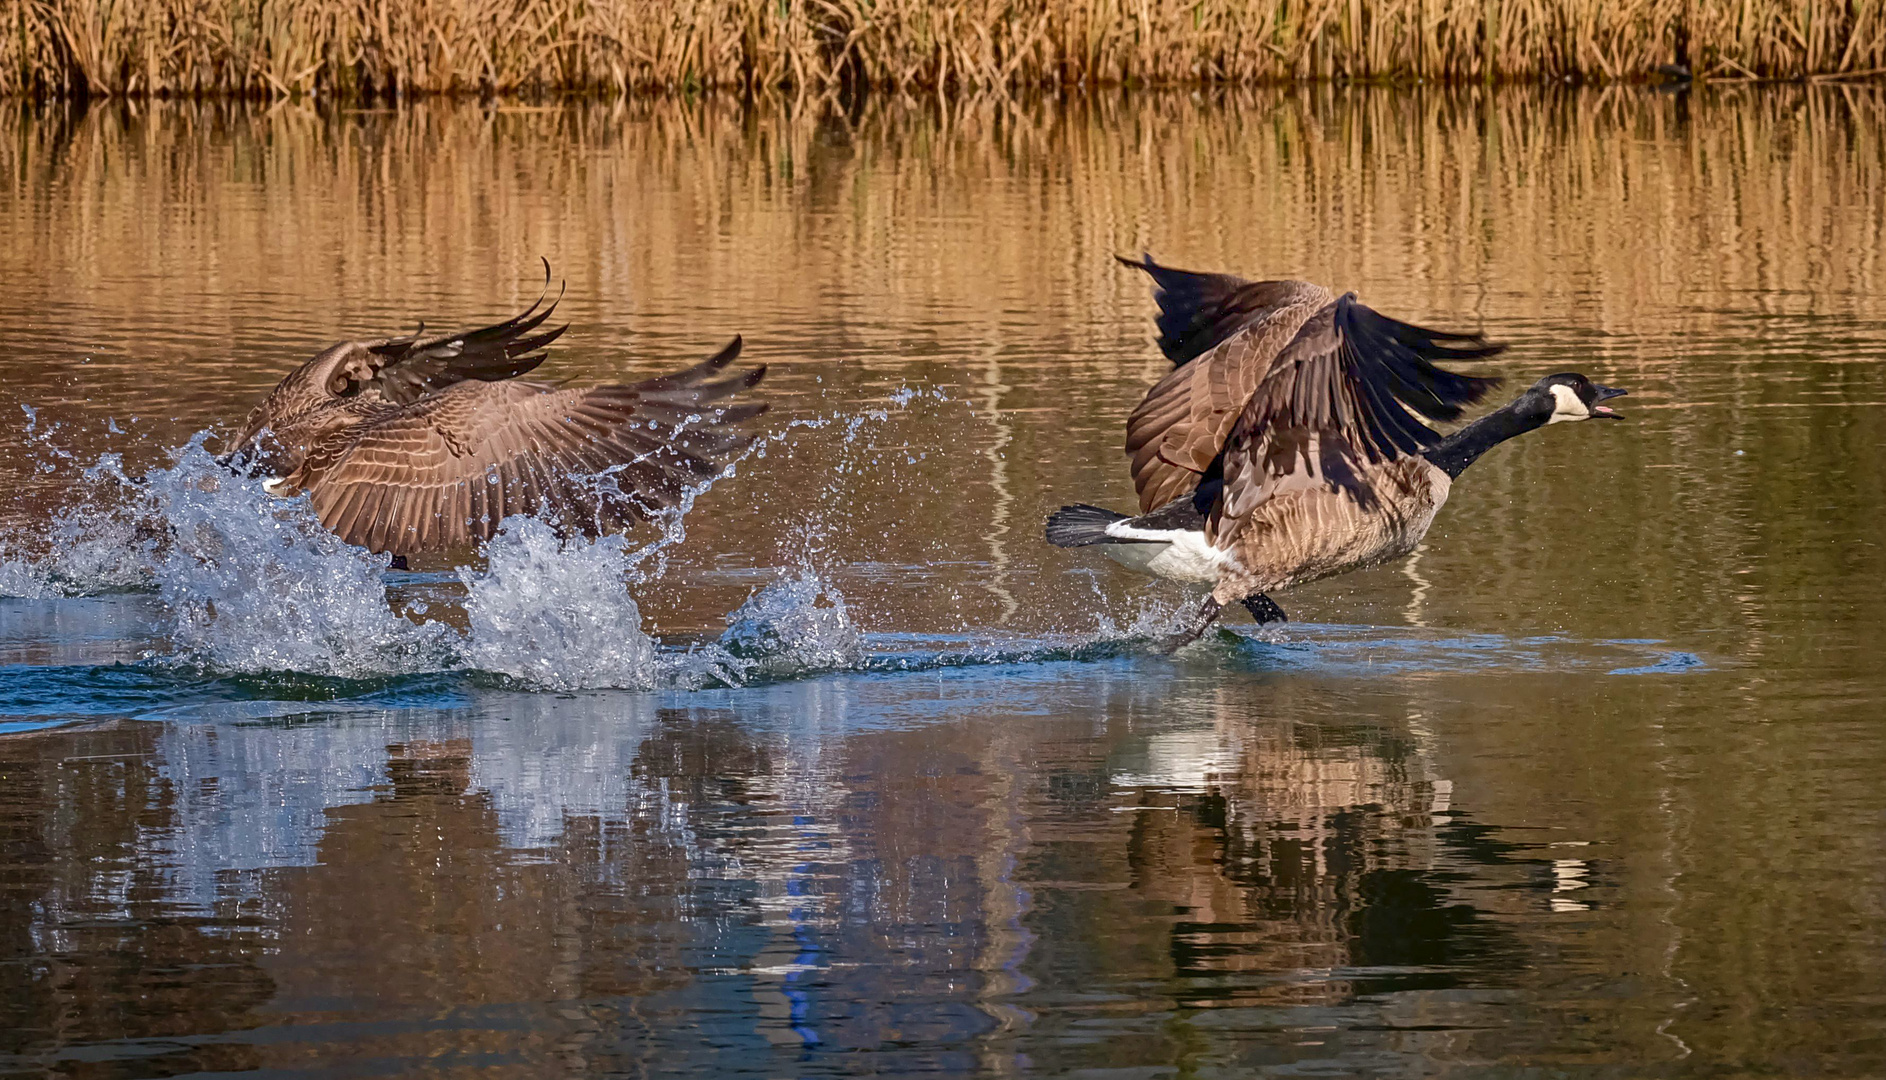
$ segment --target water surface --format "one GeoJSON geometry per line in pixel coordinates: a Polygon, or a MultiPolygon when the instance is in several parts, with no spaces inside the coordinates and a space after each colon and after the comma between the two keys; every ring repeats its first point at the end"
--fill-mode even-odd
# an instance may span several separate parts
{"type": "Polygon", "coordinates": [[[1886,1072],[1886,666],[1886,457],[1886,99],[1877,88],[1797,87],[1687,94],[1318,92],[936,105],[878,99],[846,109],[706,103],[492,107],[435,103],[365,114],[164,104],[0,113],[0,492],[0,1076],[889,1074],[1669,1076],[1886,1072]],[[1172,659],[1150,645],[1185,596],[1039,539],[1045,513],[1070,500],[1129,506],[1122,419],[1159,371],[1145,283],[1109,257],[1144,250],[1181,265],[1317,279],[1416,322],[1484,328],[1514,346],[1492,366],[1516,387],[1561,369],[1630,388],[1626,423],[1554,426],[1474,465],[1415,557],[1280,597],[1294,621],[1259,635],[1244,621],[1172,659]],[[681,535],[571,548],[524,529],[489,554],[389,574],[234,485],[209,485],[195,433],[232,424],[293,363],[335,339],[502,316],[537,295],[541,254],[569,284],[549,373],[631,379],[704,356],[736,332],[771,370],[767,448],[699,498],[681,535]]]}

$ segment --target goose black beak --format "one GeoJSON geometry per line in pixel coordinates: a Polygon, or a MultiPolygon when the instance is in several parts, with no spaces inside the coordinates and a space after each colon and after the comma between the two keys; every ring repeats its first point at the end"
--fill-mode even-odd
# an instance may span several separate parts
{"type": "Polygon", "coordinates": [[[1618,411],[1597,403],[1617,397],[1625,396],[1628,392],[1623,389],[1594,384],[1592,388],[1596,391],[1595,402],[1591,407],[1591,414],[1593,418],[1622,419],[1622,414],[1618,411]]]}

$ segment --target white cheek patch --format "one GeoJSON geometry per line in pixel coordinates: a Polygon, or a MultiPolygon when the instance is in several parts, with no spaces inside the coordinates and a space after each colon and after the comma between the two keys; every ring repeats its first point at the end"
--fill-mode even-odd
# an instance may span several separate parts
{"type": "Polygon", "coordinates": [[[1560,384],[1555,384],[1550,388],[1556,404],[1555,410],[1548,420],[1547,424],[1588,419],[1591,415],[1590,410],[1570,387],[1560,384]]]}

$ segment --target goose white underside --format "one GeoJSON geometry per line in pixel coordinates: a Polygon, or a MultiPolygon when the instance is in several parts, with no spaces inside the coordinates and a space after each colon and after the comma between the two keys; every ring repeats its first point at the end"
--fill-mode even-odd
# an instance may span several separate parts
{"type": "Polygon", "coordinates": [[[1107,535],[1136,542],[1095,545],[1108,557],[1132,570],[1175,581],[1215,584],[1222,570],[1231,564],[1228,555],[1210,545],[1201,530],[1157,530],[1131,527],[1123,521],[1113,523],[1106,528],[1107,535]]]}

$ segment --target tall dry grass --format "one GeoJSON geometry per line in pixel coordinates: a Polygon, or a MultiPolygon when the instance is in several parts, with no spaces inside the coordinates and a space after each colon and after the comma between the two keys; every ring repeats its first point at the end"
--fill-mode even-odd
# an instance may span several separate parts
{"type": "Polygon", "coordinates": [[[1706,76],[1790,78],[1886,74],[1886,0],[946,0],[166,0],[0,0],[0,94],[326,96],[355,99],[416,93],[508,93],[762,88],[817,92],[840,86],[945,89],[1102,84],[1259,83],[1318,78],[1464,80],[1631,79],[1677,61],[1706,76]]]}

